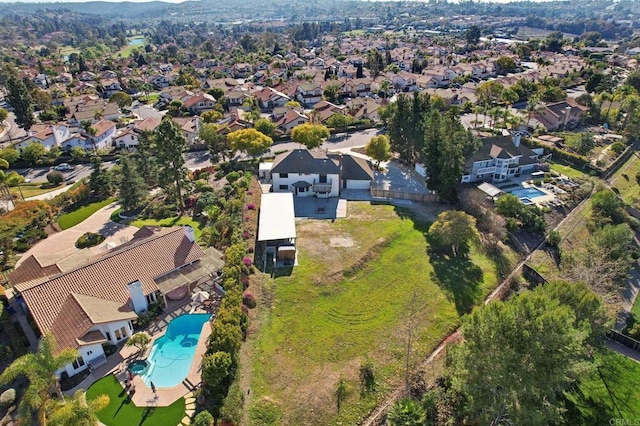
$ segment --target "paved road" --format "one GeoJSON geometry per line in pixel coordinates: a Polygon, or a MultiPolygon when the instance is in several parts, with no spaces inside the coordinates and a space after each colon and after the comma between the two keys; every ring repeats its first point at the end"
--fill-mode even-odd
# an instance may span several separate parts
{"type": "MultiPolygon", "coordinates": [[[[38,168],[19,169],[15,170],[31,182],[46,182],[46,174],[54,169],[51,167],[36,167],[38,168]]],[[[77,181],[83,178],[88,177],[91,173],[91,167],[88,163],[75,166],[74,170],[63,172],[66,181],[71,180],[77,181]]],[[[105,162],[102,166],[108,169],[112,167],[115,163],[113,162],[105,162]]]]}
{"type": "Polygon", "coordinates": [[[19,127],[15,124],[15,116],[13,112],[9,112],[8,116],[3,125],[5,126],[0,132],[0,146],[5,146],[11,142],[21,138],[26,135],[25,130],[19,127]]]}
{"type": "Polygon", "coordinates": [[[145,119],[150,117],[163,118],[164,113],[158,111],[154,108],[144,104],[136,103],[136,101],[132,104],[131,111],[138,115],[141,119],[145,119]]]}
{"type": "MultiPolygon", "coordinates": [[[[344,133],[333,135],[321,146],[322,149],[335,150],[365,146],[373,136],[380,134],[381,129],[367,129],[365,130],[346,134],[344,133]]],[[[205,150],[200,152],[190,152],[185,154],[186,163],[186,167],[191,170],[197,169],[210,166],[209,155],[205,150]]],[[[273,145],[264,155],[271,156],[277,152],[288,151],[300,148],[300,144],[293,142],[281,142],[273,145]]],[[[243,157],[239,153],[238,157],[243,157]]]]}

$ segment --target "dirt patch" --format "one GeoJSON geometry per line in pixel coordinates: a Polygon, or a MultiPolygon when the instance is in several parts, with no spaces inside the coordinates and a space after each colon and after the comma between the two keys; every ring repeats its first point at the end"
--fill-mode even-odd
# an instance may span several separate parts
{"type": "Polygon", "coordinates": [[[352,238],[348,236],[338,236],[336,237],[331,237],[330,240],[330,246],[333,247],[342,247],[346,248],[354,246],[354,242],[352,238]]]}

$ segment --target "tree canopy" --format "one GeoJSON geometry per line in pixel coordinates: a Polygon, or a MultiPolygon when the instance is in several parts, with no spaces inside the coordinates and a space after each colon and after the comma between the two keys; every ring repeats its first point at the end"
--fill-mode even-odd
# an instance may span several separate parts
{"type": "Polygon", "coordinates": [[[371,138],[365,149],[366,154],[372,158],[377,162],[376,166],[379,167],[380,162],[389,160],[391,157],[391,149],[389,139],[387,135],[379,135],[371,138]]]}
{"type": "Polygon", "coordinates": [[[159,166],[159,184],[177,203],[181,210],[184,206],[183,191],[186,185],[187,173],[183,153],[186,149],[186,140],[181,131],[171,119],[165,117],[162,121],[155,132],[156,155],[159,166]]]}
{"type": "Polygon", "coordinates": [[[476,219],[466,213],[461,211],[449,210],[439,214],[436,220],[429,229],[429,235],[433,244],[438,251],[455,256],[467,254],[470,244],[479,240],[479,234],[476,227],[476,219]]]}
{"type": "Polygon", "coordinates": [[[305,146],[309,149],[317,148],[322,144],[324,140],[330,136],[329,131],[326,126],[308,123],[300,125],[293,128],[291,135],[292,140],[305,146]]]}
{"type": "Polygon", "coordinates": [[[255,129],[251,128],[234,131],[228,134],[227,139],[230,148],[234,151],[243,151],[254,157],[262,153],[266,150],[273,144],[273,140],[271,137],[267,136],[255,129]]]}

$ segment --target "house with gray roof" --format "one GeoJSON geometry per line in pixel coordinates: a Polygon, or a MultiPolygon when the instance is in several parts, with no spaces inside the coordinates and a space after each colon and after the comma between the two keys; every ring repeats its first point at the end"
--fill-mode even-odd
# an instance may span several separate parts
{"type": "Polygon", "coordinates": [[[483,138],[481,148],[467,162],[462,178],[462,183],[468,183],[481,181],[490,182],[502,182],[514,177],[532,173],[539,157],[543,154],[542,149],[531,149],[520,144],[521,136],[518,132],[512,135],[483,138]]]}
{"type": "Polygon", "coordinates": [[[319,198],[339,197],[341,189],[355,189],[368,190],[373,179],[373,169],[370,163],[365,159],[344,154],[329,154],[318,150],[299,149],[280,154],[275,158],[270,171],[273,192],[292,192],[296,197],[315,196],[319,198]]]}

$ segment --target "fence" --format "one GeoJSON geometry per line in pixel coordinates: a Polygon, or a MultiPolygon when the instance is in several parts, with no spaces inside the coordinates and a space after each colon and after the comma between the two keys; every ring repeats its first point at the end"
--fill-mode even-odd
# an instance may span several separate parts
{"type": "Polygon", "coordinates": [[[610,330],[607,334],[608,338],[625,346],[635,351],[640,353],[640,342],[615,330],[610,330]]]}
{"type": "Polygon", "coordinates": [[[370,191],[371,196],[381,198],[392,199],[411,200],[411,201],[424,203],[438,201],[438,198],[436,194],[429,194],[395,191],[376,188],[371,188],[370,191]]]}

